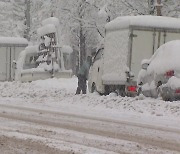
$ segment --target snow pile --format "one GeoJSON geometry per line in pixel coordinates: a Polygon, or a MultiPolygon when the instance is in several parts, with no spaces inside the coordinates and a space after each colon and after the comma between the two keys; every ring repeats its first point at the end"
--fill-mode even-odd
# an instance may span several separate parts
{"type": "Polygon", "coordinates": [[[54,25],[58,28],[60,24],[59,23],[59,19],[55,17],[51,17],[49,18],[48,18],[42,21],[42,25],[44,26],[49,24],[53,24],[54,25]]]}
{"type": "Polygon", "coordinates": [[[37,33],[39,37],[46,35],[46,34],[55,33],[56,31],[55,25],[51,24],[47,24],[49,25],[46,25],[42,27],[37,29],[37,33]]]}
{"type": "Polygon", "coordinates": [[[150,85],[147,83],[146,83],[142,86],[142,90],[145,91],[151,90],[150,89],[150,85]]]}
{"type": "Polygon", "coordinates": [[[6,98],[16,100],[14,99],[19,99],[26,103],[42,103],[45,105],[55,103],[61,105],[61,107],[65,106],[69,106],[71,108],[76,108],[78,107],[82,109],[92,110],[99,110],[99,112],[104,110],[108,110],[108,113],[115,112],[127,114],[133,114],[143,116],[143,115],[152,116],[165,117],[180,118],[180,101],[174,102],[165,102],[161,100],[149,98],[145,98],[144,96],[135,97],[135,98],[126,97],[122,97],[111,94],[107,96],[101,96],[96,93],[84,95],[75,95],[77,84],[77,78],[65,79],[57,79],[53,78],[53,79],[34,81],[30,83],[10,82],[0,82],[0,92],[1,90],[0,99],[1,101],[6,98]]]}
{"type": "Polygon", "coordinates": [[[39,98],[43,98],[43,97],[47,98],[49,97],[50,99],[54,97],[57,97],[59,100],[59,97],[63,97],[68,93],[75,93],[75,88],[77,83],[77,79],[76,78],[70,79],[72,80],[64,79],[60,79],[52,78],[54,79],[40,80],[34,81],[30,83],[12,82],[1,82],[0,85],[1,94],[0,95],[2,97],[8,97],[17,98],[15,97],[29,99],[39,98]]]}
{"type": "Polygon", "coordinates": [[[172,41],[168,42],[160,47],[156,52],[155,55],[151,58],[151,62],[148,68],[148,73],[152,73],[152,72],[160,74],[161,73],[165,73],[166,71],[175,70],[179,70],[180,62],[179,58],[180,56],[180,51],[179,53],[180,45],[180,40],[174,40],[176,41],[172,41]]]}
{"type": "Polygon", "coordinates": [[[59,23],[59,19],[54,17],[49,17],[51,18],[48,18],[42,21],[42,25],[44,25],[38,29],[37,32],[38,36],[40,37],[45,35],[48,34],[57,32],[56,29],[58,29],[60,25],[59,23]]]}
{"type": "Polygon", "coordinates": [[[25,48],[27,54],[28,53],[37,53],[38,51],[38,45],[31,45],[33,46],[29,46],[25,48]]]}
{"type": "Polygon", "coordinates": [[[137,80],[137,84],[140,84],[141,82],[144,83],[143,81],[147,74],[147,71],[143,69],[142,68],[139,72],[137,80]]]}

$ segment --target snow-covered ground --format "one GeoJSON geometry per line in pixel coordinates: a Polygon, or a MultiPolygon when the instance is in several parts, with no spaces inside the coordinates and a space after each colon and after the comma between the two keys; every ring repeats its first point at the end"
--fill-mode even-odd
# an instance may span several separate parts
{"type": "Polygon", "coordinates": [[[153,119],[161,119],[161,117],[169,119],[175,119],[180,120],[180,101],[170,102],[166,102],[160,99],[146,98],[148,97],[140,96],[134,98],[117,96],[113,93],[107,96],[101,96],[96,93],[89,93],[85,95],[75,95],[77,84],[77,78],[74,78],[68,79],[51,79],[35,81],[29,83],[13,82],[0,82],[0,102],[5,103],[10,102],[14,104],[23,104],[23,106],[38,106],[46,108],[47,107],[56,108],[54,109],[61,110],[61,109],[65,112],[76,112],[76,109],[82,110],[81,114],[91,114],[97,111],[97,116],[105,116],[108,112],[108,117],[117,118],[118,120],[120,114],[122,117],[124,114],[129,115],[133,115],[133,120],[135,116],[145,118],[153,117],[153,119]],[[63,107],[66,108],[68,107],[68,110],[63,110],[63,107]],[[103,112],[98,113],[102,110],[103,112]]]}
{"type": "MultiPolygon", "coordinates": [[[[140,96],[133,98],[116,96],[115,94],[111,94],[107,96],[101,96],[96,93],[89,93],[85,95],[75,95],[77,84],[77,79],[78,78],[74,77],[70,79],[50,79],[44,80],[34,81],[30,83],[10,82],[0,82],[0,105],[10,105],[42,110],[51,111],[61,112],[67,114],[72,114],[86,116],[93,118],[101,118],[116,121],[131,122],[134,124],[139,124],[149,126],[162,127],[168,129],[176,129],[179,133],[180,123],[180,101],[172,102],[166,102],[160,99],[147,98],[143,96],[140,96]]],[[[14,125],[18,125],[16,122],[14,125]]]]}

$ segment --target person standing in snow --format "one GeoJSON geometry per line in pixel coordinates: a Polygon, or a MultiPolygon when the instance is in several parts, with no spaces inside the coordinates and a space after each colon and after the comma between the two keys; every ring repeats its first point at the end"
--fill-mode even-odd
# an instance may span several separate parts
{"type": "Polygon", "coordinates": [[[89,56],[88,55],[87,59],[80,68],[78,72],[78,76],[77,74],[78,80],[78,88],[77,86],[76,94],[80,94],[82,90],[83,95],[84,94],[86,94],[86,91],[87,87],[86,82],[88,78],[89,70],[91,63],[91,57],[89,56]]]}

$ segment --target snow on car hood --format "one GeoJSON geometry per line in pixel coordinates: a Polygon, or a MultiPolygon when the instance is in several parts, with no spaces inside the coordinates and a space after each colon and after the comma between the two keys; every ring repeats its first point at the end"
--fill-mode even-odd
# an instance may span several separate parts
{"type": "Polygon", "coordinates": [[[152,72],[160,74],[170,70],[180,70],[180,40],[174,40],[176,41],[171,41],[161,46],[152,57],[151,60],[151,62],[148,68],[148,73],[150,73],[152,72]]]}

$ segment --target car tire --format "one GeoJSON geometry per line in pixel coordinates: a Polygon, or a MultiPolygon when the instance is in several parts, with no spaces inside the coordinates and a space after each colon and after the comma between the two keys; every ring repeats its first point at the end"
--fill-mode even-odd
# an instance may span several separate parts
{"type": "Polygon", "coordinates": [[[159,87],[155,88],[157,89],[157,97],[162,97],[162,89],[159,87]]]}
{"type": "Polygon", "coordinates": [[[165,94],[161,94],[162,99],[165,101],[171,101],[171,98],[165,94]]]}
{"type": "Polygon", "coordinates": [[[119,89],[115,90],[115,92],[118,96],[125,97],[126,95],[125,90],[123,89],[119,89]]]}
{"type": "Polygon", "coordinates": [[[165,93],[161,90],[161,91],[160,95],[163,100],[166,101],[171,101],[172,102],[174,100],[173,97],[170,97],[172,96],[167,93],[169,92],[165,93]]]}
{"type": "Polygon", "coordinates": [[[125,89],[121,89],[119,90],[119,94],[121,97],[125,97],[127,95],[125,91],[125,89]]]}
{"type": "Polygon", "coordinates": [[[138,96],[142,94],[142,87],[139,87],[137,93],[138,96]]]}

